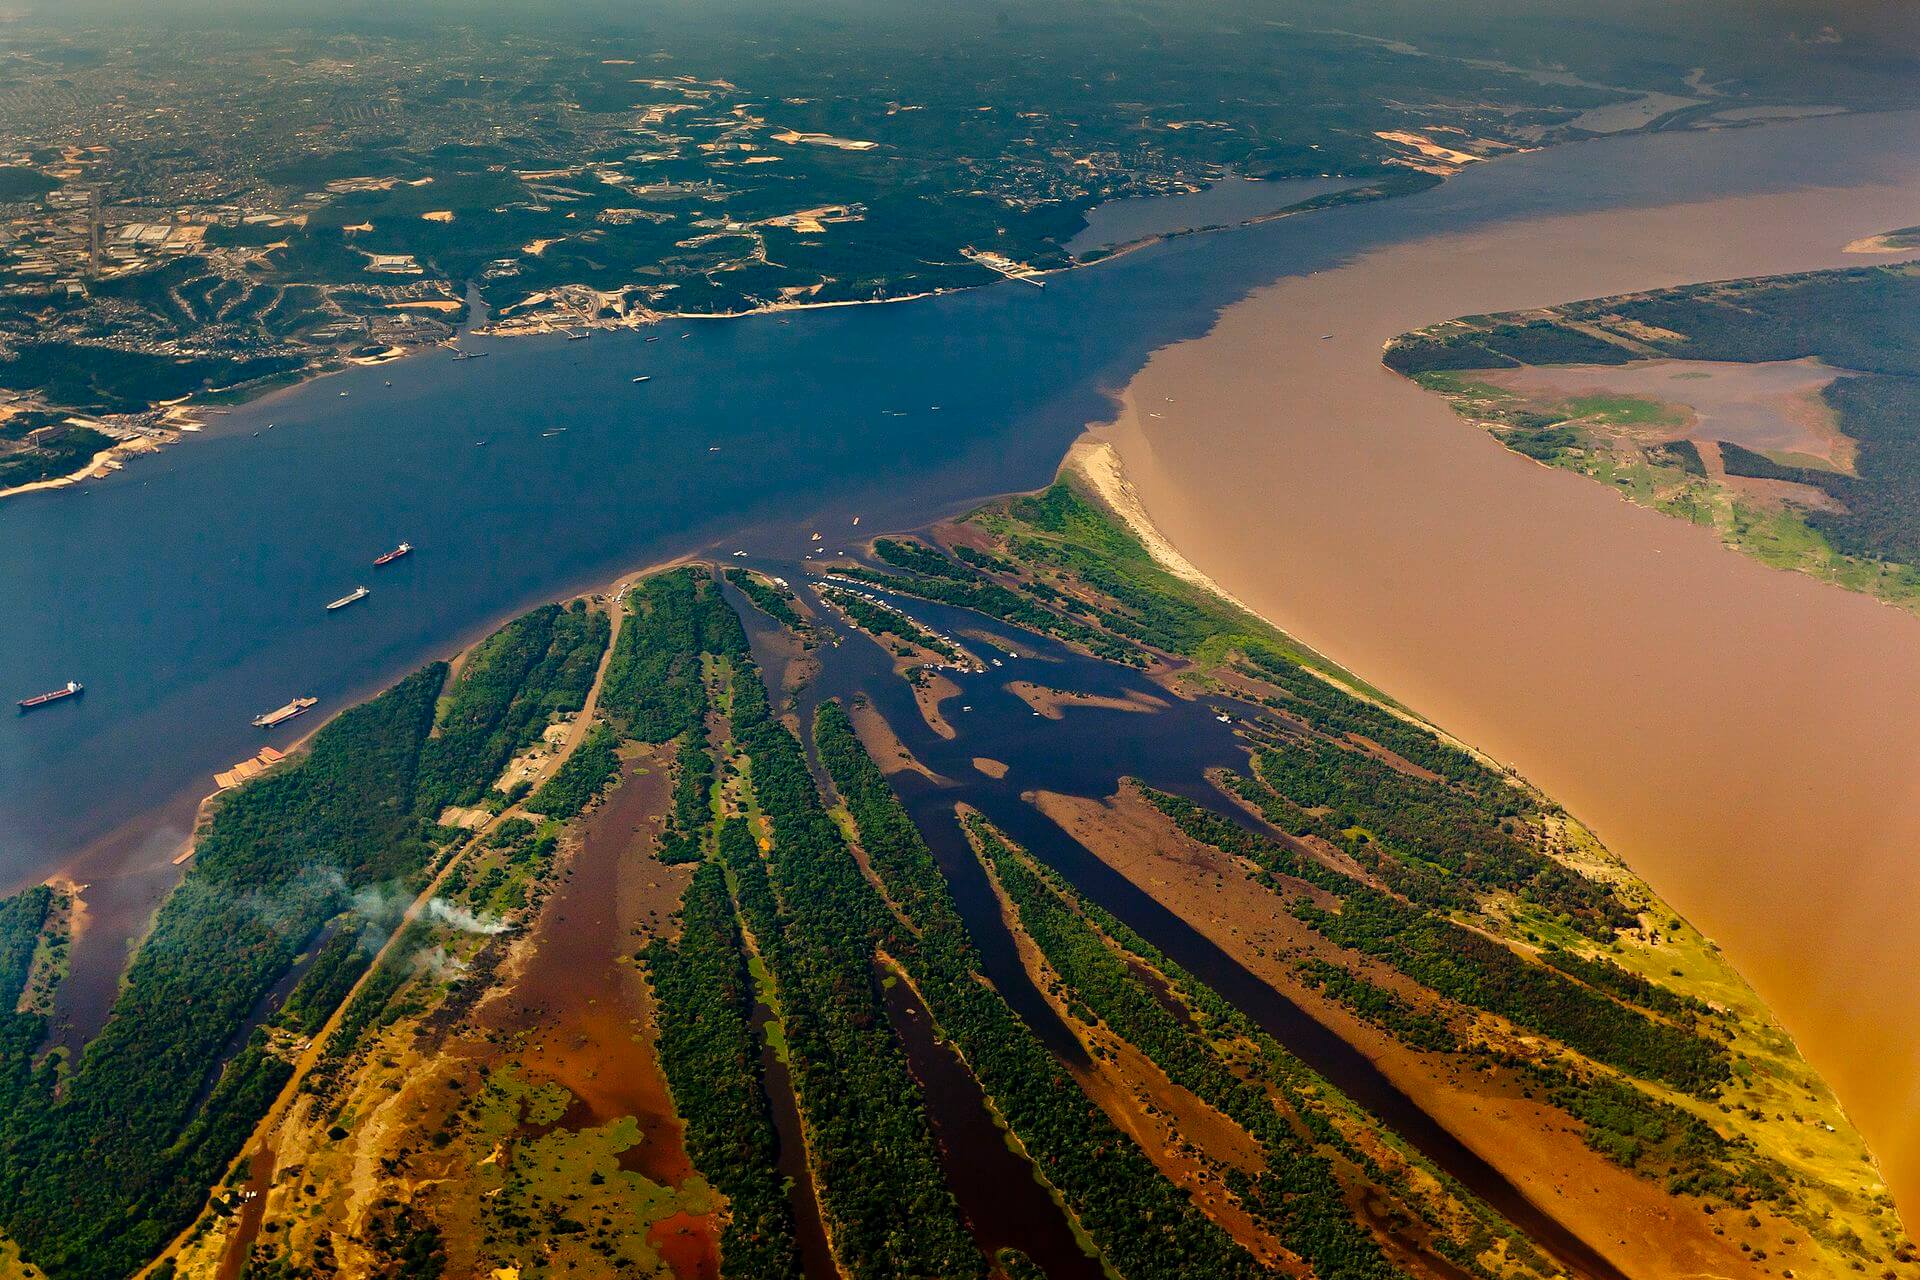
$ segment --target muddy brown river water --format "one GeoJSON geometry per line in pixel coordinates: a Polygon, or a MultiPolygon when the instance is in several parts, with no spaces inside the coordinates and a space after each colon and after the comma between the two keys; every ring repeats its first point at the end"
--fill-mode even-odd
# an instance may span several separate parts
{"type": "Polygon", "coordinates": [[[1119,420],[1095,434],[1115,444],[1145,512],[1180,551],[1252,608],[1468,741],[1516,767],[1590,825],[1678,908],[1714,937],[1778,1012],[1866,1133],[1909,1215],[1920,1200],[1920,848],[1920,620],[1808,578],[1768,569],[1718,545],[1710,533],[1628,504],[1587,479],[1530,463],[1454,417],[1445,402],[1384,369],[1378,354],[1393,335],[1447,318],[1707,279],[1886,261],[1842,252],[1849,240],[1920,219],[1920,142],[1908,117],[1886,118],[1910,139],[1845,190],[1783,183],[1780,191],[1622,211],[1524,218],[1382,248],[1323,271],[1282,281],[1225,310],[1210,335],[1159,350],[1129,386],[1119,420]]]}

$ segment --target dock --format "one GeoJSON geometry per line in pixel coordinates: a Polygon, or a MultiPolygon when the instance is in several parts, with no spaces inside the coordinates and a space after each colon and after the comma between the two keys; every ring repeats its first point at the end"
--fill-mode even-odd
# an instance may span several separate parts
{"type": "Polygon", "coordinates": [[[263,747],[256,755],[234,765],[227,770],[215,774],[215,780],[221,791],[228,790],[250,780],[284,758],[284,753],[272,747],[263,747]]]}

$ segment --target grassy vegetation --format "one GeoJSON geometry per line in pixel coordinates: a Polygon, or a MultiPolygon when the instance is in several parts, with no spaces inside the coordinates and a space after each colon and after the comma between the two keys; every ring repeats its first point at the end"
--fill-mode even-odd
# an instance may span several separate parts
{"type": "Polygon", "coordinates": [[[851,591],[823,587],[821,596],[841,609],[856,626],[877,638],[891,635],[898,642],[892,647],[897,656],[910,657],[916,649],[931,652],[949,661],[959,661],[960,655],[957,649],[898,610],[869,600],[851,591]]]}
{"type": "MultiPolygon", "coordinates": [[[[1528,1087],[1567,1111],[1591,1147],[1672,1191],[1723,1206],[1759,1205],[1816,1241],[1825,1261],[1871,1264],[1904,1245],[1856,1131],[1823,1100],[1832,1097],[1737,975],[1562,812],[1478,758],[1350,682],[1265,649],[1212,639],[1179,679],[1202,687],[1231,675],[1234,694],[1265,703],[1267,714],[1240,721],[1261,762],[1258,775],[1223,780],[1237,796],[1300,839],[1283,844],[1167,796],[1213,825],[1198,835],[1261,868],[1256,877],[1284,899],[1318,905],[1335,932],[1354,898],[1369,900],[1348,922],[1355,944],[1402,972],[1397,986],[1413,1013],[1447,1021],[1465,1052],[1491,1072],[1542,1071],[1528,1087]],[[1455,1017],[1462,1005],[1506,1011],[1521,1032],[1489,1032],[1496,1023],[1455,1017]],[[1349,859],[1382,891],[1341,870],[1349,859]]],[[[960,562],[1011,590],[1044,586],[1114,611],[1118,604],[1027,547],[1043,535],[1008,502],[977,512],[949,539],[960,562]]],[[[1068,488],[1073,520],[1093,526],[1075,541],[1118,544],[1114,559],[1140,565],[1144,584],[1158,571],[1119,524],[1068,488]]],[[[1327,994],[1382,1013],[1378,999],[1315,968],[1327,994]]],[[[1440,1042],[1389,1014],[1384,1028],[1416,1045],[1440,1042]]],[[[1355,975],[1366,966],[1322,950],[1319,957],[1355,975]]],[[[1667,451],[1670,473],[1686,474],[1685,451],[1667,451]]]]}
{"type": "Polygon", "coordinates": [[[1363,1019],[1383,1028],[1402,1042],[1418,1048],[1440,1052],[1454,1052],[1460,1047],[1459,1041],[1445,1021],[1416,1008],[1395,993],[1372,982],[1349,969],[1312,957],[1299,962],[1298,968],[1306,985],[1325,993],[1363,1019]]]}
{"type": "Polygon", "coordinates": [[[617,736],[609,726],[595,722],[577,747],[550,779],[541,785],[524,803],[526,810],[560,820],[574,817],[597,799],[618,774],[620,762],[617,752],[617,736]]]}
{"type": "Polygon", "coordinates": [[[1293,904],[1294,913],[1338,945],[1382,959],[1429,988],[1462,1004],[1498,1014],[1521,1027],[1544,1034],[1598,1061],[1634,1075],[1693,1093],[1709,1092],[1731,1076],[1731,1062],[1720,1043],[1635,1012],[1477,933],[1403,905],[1387,895],[1355,885],[1335,913],[1303,901],[1293,904]]]}
{"type": "Polygon", "coordinates": [[[789,630],[797,634],[804,634],[807,629],[806,621],[794,607],[796,597],[790,589],[776,583],[763,575],[742,568],[728,568],[725,572],[726,579],[740,590],[754,606],[789,630]]]}
{"type": "MultiPolygon", "coordinates": [[[[708,571],[688,568],[639,583],[602,694],[608,718],[528,804],[549,820],[507,822],[444,882],[443,897],[484,919],[513,917],[537,903],[561,830],[618,771],[624,738],[673,744],[672,812],[661,857],[697,862],[673,941],[655,941],[640,955],[660,1005],[660,1054],[696,1165],[728,1200],[725,1275],[792,1275],[798,1260],[754,1023],[756,1000],[778,1006],[764,1041],[789,1064],[836,1256],[850,1276],[983,1277],[989,1268],[950,1192],[925,1105],[885,1014],[880,976],[904,974],[1084,1235],[1120,1275],[1253,1276],[1259,1267],[1094,1104],[990,985],[939,866],[837,703],[824,704],[811,732],[850,821],[843,829],[823,803],[799,741],[775,716],[738,618],[708,571]]],[[[1676,1192],[1744,1205],[1793,1201],[1786,1172],[1710,1118],[1748,1083],[1755,1061],[1725,1044],[1729,1021],[1628,946],[1642,900],[1582,871],[1561,813],[1423,725],[1326,677],[1324,664],[1237,610],[1165,574],[1121,528],[1069,487],[1058,486],[976,518],[992,549],[882,540],[876,576],[920,596],[980,601],[1093,649],[1192,657],[1268,708],[1243,729],[1256,742],[1256,769],[1231,787],[1292,838],[1282,842],[1160,792],[1147,795],[1182,832],[1260,867],[1259,880],[1327,941],[1290,965],[1302,981],[1410,1045],[1509,1071],[1574,1120],[1593,1149],[1676,1192]],[[1488,1012],[1548,1046],[1522,1057],[1484,1047],[1487,1024],[1458,1012],[1488,1012]],[[1483,926],[1497,908],[1544,934],[1537,951],[1483,926]]],[[[44,1021],[25,1013],[0,1024],[0,1225],[56,1277],[124,1274],[189,1217],[286,1076],[285,1043],[314,1033],[351,987],[394,918],[362,899],[405,900],[452,834],[430,822],[450,798],[478,796],[554,715],[578,708],[606,641],[604,619],[558,608],[516,619],[475,651],[456,682],[435,666],[323,728],[307,755],[230,794],[203,835],[196,864],[137,958],[109,1025],[54,1096],[54,1069],[29,1065],[44,1021]],[[263,992],[304,955],[313,958],[276,1019],[232,1044],[263,992]]],[[[1259,1143],[1264,1168],[1228,1181],[1237,1200],[1323,1276],[1385,1276],[1393,1269],[1348,1202],[1357,1177],[1386,1185],[1332,1091],[1210,991],[982,824],[970,835],[1073,1002],[1259,1143]]],[[[522,1242],[577,1225],[611,1256],[638,1257],[642,1236],[600,1220],[633,1205],[663,1208],[665,1191],[618,1169],[631,1127],[526,1132],[555,1100],[497,1077],[485,1107],[520,1106],[488,1231],[522,1242]]],[[[445,996],[448,983],[425,975],[444,951],[425,923],[412,925],[354,999],[306,1086],[342,1132],[359,1123],[342,1091],[387,1026],[445,996]]],[[[50,902],[33,893],[0,903],[0,1008],[40,953],[50,902]]],[[[373,1210],[382,1255],[432,1271],[446,1251],[436,1225],[397,1201],[373,1210]]]]}
{"type": "Polygon", "coordinates": [[[172,356],[64,341],[44,341],[22,344],[9,359],[0,360],[0,387],[19,392],[32,392],[69,409],[92,413],[123,413],[144,410],[152,403],[211,389],[228,388],[300,368],[304,362],[292,356],[268,355],[172,356]]]}
{"type": "Polygon", "coordinates": [[[1691,286],[1570,304],[1546,318],[1516,324],[1501,316],[1472,317],[1404,335],[1389,346],[1385,363],[1452,399],[1460,412],[1485,424],[1509,447],[1535,459],[1583,472],[1643,504],[1716,529],[1727,543],[1777,567],[1790,568],[1920,609],[1920,409],[1920,269],[1902,265],[1809,273],[1691,286]],[[1717,442],[1726,475],[1800,484],[1832,502],[1757,506],[1707,474],[1697,447],[1687,440],[1648,445],[1632,437],[1600,441],[1577,429],[1582,421],[1639,430],[1680,425],[1683,415],[1637,396],[1588,396],[1568,400],[1546,421],[1517,407],[1513,395],[1456,372],[1493,366],[1624,362],[1656,358],[1757,362],[1817,358],[1843,372],[1821,394],[1840,431],[1858,445],[1851,475],[1823,459],[1771,456],[1729,441],[1717,442]]]}
{"type": "Polygon", "coordinates": [[[706,699],[702,678],[702,653],[734,652],[741,626],[707,571],[687,567],[652,576],[632,588],[628,600],[629,618],[623,627],[603,683],[601,705],[624,734],[651,743],[666,742],[695,727],[706,710],[706,699]]]}
{"type": "Polygon", "coordinates": [[[1328,674],[1353,687],[1364,687],[1320,656],[1224,599],[1166,571],[1138,540],[1064,480],[1041,492],[975,513],[967,523],[996,539],[997,552],[962,546],[956,561],[919,542],[882,538],[874,544],[876,556],[907,573],[854,575],[904,593],[966,607],[1077,645],[1103,658],[1136,666],[1152,661],[1142,646],[1206,664],[1238,651],[1328,674]]]}
{"type": "MultiPolygon", "coordinates": [[[[973,836],[1019,914],[1020,922],[1078,1002],[1125,1040],[1139,1048],[1177,1084],[1226,1115],[1259,1142],[1266,1166],[1255,1178],[1229,1174],[1229,1184],[1252,1211],[1271,1222],[1284,1243],[1323,1274],[1360,1278],[1399,1275],[1356,1220],[1325,1156],[1293,1126],[1302,1113],[1290,1117],[1277,1110],[1267,1086],[1285,1089],[1285,1080],[1268,1080],[1225,1055],[1191,1015],[1179,1016],[1147,987],[1122,950],[1078,908],[1081,904],[1056,880],[1052,882],[983,824],[974,823],[973,836]]],[[[1134,945],[1127,949],[1165,971],[1172,965],[1103,915],[1098,920],[1134,945]]],[[[1249,1030],[1234,1019],[1229,1034],[1237,1041],[1249,1030]]],[[[1190,985],[1186,975],[1174,969],[1169,978],[1190,985]]]]}
{"type": "Polygon", "coordinates": [[[1572,398],[1565,402],[1566,417],[1577,419],[1589,419],[1609,425],[1628,426],[1676,426],[1684,423],[1685,415],[1671,406],[1643,397],[1627,395],[1586,395],[1572,398]]]}
{"type": "Polygon", "coordinates": [[[480,919],[499,920],[522,913],[534,901],[544,879],[553,864],[562,823],[552,819],[538,822],[517,816],[502,823],[443,880],[441,898],[464,905],[480,919]]]}
{"type": "Polygon", "coordinates": [[[162,908],[101,1034],[89,1044],[60,1097],[29,1096],[5,1119],[4,1140],[15,1176],[0,1180],[0,1211],[23,1248],[53,1275],[113,1275],[149,1255],[193,1211],[283,1075],[285,1066],[251,1045],[215,1079],[212,1097],[196,1111],[195,1100],[233,1031],[351,887],[414,876],[429,852],[414,811],[416,771],[445,669],[436,665],[325,726],[305,758],[229,795],[200,839],[192,872],[162,908]]]}
{"type": "Polygon", "coordinates": [[[703,724],[684,733],[676,750],[674,769],[673,807],[658,855],[662,862],[672,863],[698,861],[704,854],[705,831],[713,816],[712,795],[716,774],[715,762],[706,728],[703,724]]]}
{"type": "Polygon", "coordinates": [[[1025,587],[1016,592],[915,542],[883,538],[875,543],[876,553],[887,563],[908,569],[910,573],[888,573],[859,568],[845,570],[846,575],[904,594],[965,608],[1080,645],[1100,655],[1118,661],[1140,662],[1135,650],[1078,619],[1061,615],[1041,602],[1048,597],[1025,587]]]}

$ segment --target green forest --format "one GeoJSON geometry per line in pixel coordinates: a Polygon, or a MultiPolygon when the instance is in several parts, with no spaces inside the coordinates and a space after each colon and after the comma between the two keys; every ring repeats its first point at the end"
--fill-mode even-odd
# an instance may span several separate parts
{"type": "MultiPolygon", "coordinates": [[[[1839,554],[1920,569],[1920,267],[1899,265],[1815,272],[1680,287],[1563,305],[1548,319],[1517,320],[1499,316],[1468,317],[1401,336],[1384,353],[1387,366],[1408,376],[1527,365],[1618,364],[1654,359],[1767,362],[1816,358],[1839,372],[1821,393],[1840,430],[1858,445],[1852,473],[1777,459],[1730,441],[1717,442],[1727,475],[1805,484],[1835,500],[1830,508],[1808,509],[1801,518],[1839,554]]],[[[1579,443],[1577,432],[1548,422],[1499,432],[1507,446],[1544,461],[1554,461],[1579,443]]],[[[1704,476],[1696,446],[1683,439],[1662,446],[1685,472],[1704,476]]]]}
{"type": "MultiPolygon", "coordinates": [[[[411,891],[449,835],[432,822],[447,801],[483,792],[508,757],[556,715],[578,710],[606,639],[605,619],[550,605],[509,623],[477,647],[451,684],[447,664],[433,663],[371,701],[343,712],[317,732],[306,751],[220,799],[200,832],[186,879],[167,899],[134,958],[105,1025],[69,1068],[56,1054],[34,1068],[29,1054],[9,1054],[0,1121],[0,1226],[38,1264],[55,1277],[117,1277],[131,1272],[192,1218],[290,1071],[257,1030],[233,1048],[237,1033],[264,1015],[263,998],[303,952],[319,944],[319,954],[279,1013],[289,1026],[317,1027],[352,984],[365,960],[360,932],[391,930],[394,920],[356,908],[356,890],[411,891]],[[341,912],[348,913],[324,945],[315,940],[341,912]]],[[[6,1034],[30,1048],[44,1033],[44,1019],[19,1015],[6,1034]]],[[[5,975],[7,929],[0,926],[0,979],[5,975]]]]}

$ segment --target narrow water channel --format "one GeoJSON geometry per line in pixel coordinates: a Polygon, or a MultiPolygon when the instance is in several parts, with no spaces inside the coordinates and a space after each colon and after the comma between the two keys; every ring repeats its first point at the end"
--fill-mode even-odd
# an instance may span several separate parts
{"type": "Polygon", "coordinates": [[[776,1166],[788,1184],[789,1203],[793,1214],[803,1274],[809,1280],[841,1280],[825,1228],[824,1219],[806,1153],[805,1140],[790,1070],[766,1035],[774,1013],[764,1002],[757,1003],[749,1027],[762,1046],[761,1061],[764,1085],[772,1111],[778,1143],[776,1166]]]}
{"type": "Polygon", "coordinates": [[[915,822],[939,857],[964,920],[983,953],[990,978],[1049,1045],[1066,1032],[1051,1011],[1030,1017],[1024,993],[1045,1008],[1016,957],[996,899],[953,818],[956,804],[968,804],[1244,1014],[1584,1280],[1626,1280],[1602,1254],[1521,1193],[1506,1177],[1410,1098],[1368,1059],[1154,898],[1096,857],[1023,797],[1032,790],[1104,798],[1127,776],[1191,797],[1242,823],[1248,820],[1204,781],[1208,768],[1245,762],[1245,748],[1207,705],[1180,701],[1154,713],[1086,707],[1054,720],[1039,716],[1007,686],[1018,679],[1120,699],[1130,692],[1164,698],[1164,691],[1131,669],[1081,656],[1062,645],[949,606],[894,598],[915,619],[945,634],[965,634],[976,651],[1003,664],[953,678],[962,691],[942,708],[959,732],[952,740],[932,732],[881,648],[857,633],[822,651],[823,673],[801,700],[807,706],[831,696],[867,698],[917,760],[943,777],[940,783],[906,771],[891,778],[915,822]],[[1003,778],[989,778],[971,765],[981,755],[1009,766],[1003,778]]]}
{"type": "Polygon", "coordinates": [[[990,1111],[985,1095],[969,1068],[950,1045],[939,1040],[924,1006],[906,982],[894,981],[884,992],[889,1019],[906,1052],[910,1069],[921,1090],[940,1147],[947,1180],[980,1248],[990,1257],[1003,1248],[1018,1248],[1036,1263],[1050,1280],[1105,1280],[1105,1270],[1078,1243],[1061,1208],[1038,1178],[1031,1160],[1008,1145],[1007,1136],[990,1111]]]}

